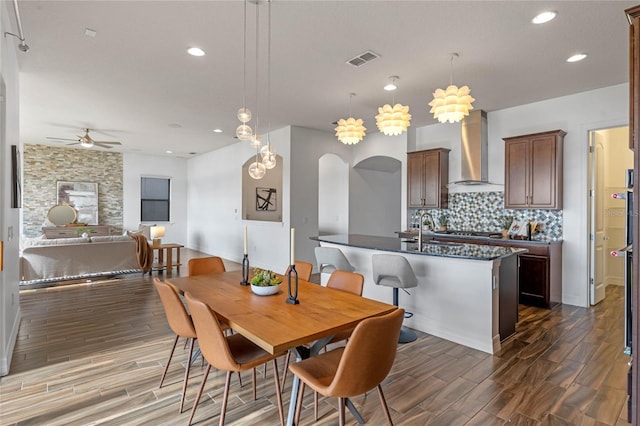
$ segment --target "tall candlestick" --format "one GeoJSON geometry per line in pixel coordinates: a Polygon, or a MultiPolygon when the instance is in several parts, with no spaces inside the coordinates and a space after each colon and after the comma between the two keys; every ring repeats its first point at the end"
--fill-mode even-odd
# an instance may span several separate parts
{"type": "Polygon", "coordinates": [[[245,223],[244,228],[244,253],[245,255],[248,254],[248,239],[247,230],[247,226],[245,223]]]}
{"type": "Polygon", "coordinates": [[[295,228],[291,228],[291,232],[290,253],[290,265],[294,265],[295,263],[295,228]]]}

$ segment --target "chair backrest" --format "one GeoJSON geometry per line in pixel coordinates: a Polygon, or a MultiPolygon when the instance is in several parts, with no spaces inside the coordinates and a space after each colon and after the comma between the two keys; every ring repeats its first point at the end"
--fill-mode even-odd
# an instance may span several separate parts
{"type": "Polygon", "coordinates": [[[382,316],[368,318],[357,325],[348,341],[338,365],[336,373],[332,382],[327,389],[327,396],[350,397],[362,394],[372,389],[382,382],[388,374],[394,363],[400,331],[404,315],[404,309],[398,309],[390,313],[382,316]]]}
{"type": "Polygon", "coordinates": [[[169,324],[174,333],[181,337],[196,338],[196,332],[192,320],[179,296],[176,288],[168,282],[163,282],[157,278],[153,278],[154,284],[159,295],[164,308],[166,317],[169,324]]]}
{"type": "Polygon", "coordinates": [[[380,254],[374,254],[372,257],[372,269],[374,282],[379,285],[400,288],[405,288],[416,287],[418,284],[418,280],[411,266],[406,258],[400,255],[380,254]]]}
{"type": "Polygon", "coordinates": [[[214,312],[203,302],[192,297],[190,293],[186,293],[185,298],[193,319],[196,331],[198,334],[198,343],[204,357],[210,365],[220,370],[229,371],[237,371],[238,365],[231,352],[226,338],[223,333],[221,326],[214,312]]]}
{"type": "Polygon", "coordinates": [[[358,273],[339,270],[332,272],[327,282],[326,287],[332,288],[362,296],[364,281],[364,276],[358,273]]]}
{"type": "MultiPolygon", "coordinates": [[[[295,269],[298,274],[298,278],[305,281],[310,281],[312,273],[313,266],[311,263],[300,261],[295,261],[295,269]]],[[[285,272],[284,276],[286,277],[289,273],[290,265],[285,272]]]]}
{"type": "Polygon", "coordinates": [[[340,270],[352,272],[355,268],[349,262],[340,249],[331,247],[315,247],[315,255],[318,265],[318,270],[321,272],[332,272],[335,270],[340,270]]]}
{"type": "Polygon", "coordinates": [[[223,262],[221,258],[217,256],[210,256],[212,257],[196,258],[190,259],[188,263],[188,275],[191,276],[198,275],[202,275],[225,272],[226,270],[223,262]]]}

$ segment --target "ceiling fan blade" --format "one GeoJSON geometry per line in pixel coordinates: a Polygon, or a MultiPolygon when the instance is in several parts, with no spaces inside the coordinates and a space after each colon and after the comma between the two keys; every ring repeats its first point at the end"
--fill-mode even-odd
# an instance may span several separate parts
{"type": "Polygon", "coordinates": [[[117,145],[122,145],[122,143],[121,142],[113,141],[94,141],[96,140],[92,141],[97,144],[100,143],[100,144],[117,145]]]}
{"type": "Polygon", "coordinates": [[[107,144],[94,141],[94,145],[97,146],[104,148],[111,149],[112,149],[112,146],[107,145],[107,144]]]}
{"type": "Polygon", "coordinates": [[[78,139],[59,138],[53,137],[46,137],[46,139],[58,140],[65,141],[78,141],[78,139]]]}

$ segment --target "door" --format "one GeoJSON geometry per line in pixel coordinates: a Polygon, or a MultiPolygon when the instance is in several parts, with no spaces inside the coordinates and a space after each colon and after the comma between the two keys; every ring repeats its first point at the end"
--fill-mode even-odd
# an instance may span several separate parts
{"type": "Polygon", "coordinates": [[[604,278],[605,274],[606,252],[605,247],[606,235],[605,231],[604,202],[605,189],[604,182],[605,173],[604,166],[604,147],[601,132],[590,132],[592,172],[591,189],[591,233],[592,237],[591,244],[591,248],[593,256],[590,278],[590,304],[595,305],[604,299],[605,295],[605,282],[604,278]]]}

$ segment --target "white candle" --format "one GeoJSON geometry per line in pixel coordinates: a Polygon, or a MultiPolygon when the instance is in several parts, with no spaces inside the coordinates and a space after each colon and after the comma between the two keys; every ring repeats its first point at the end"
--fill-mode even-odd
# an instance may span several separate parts
{"type": "Polygon", "coordinates": [[[247,230],[247,226],[245,223],[244,228],[244,253],[245,255],[248,254],[248,239],[247,230]]]}
{"type": "Polygon", "coordinates": [[[295,263],[295,228],[291,228],[291,233],[290,252],[290,265],[294,265],[295,263]]]}

